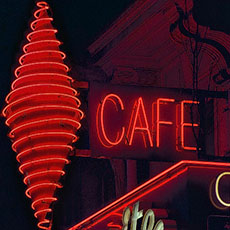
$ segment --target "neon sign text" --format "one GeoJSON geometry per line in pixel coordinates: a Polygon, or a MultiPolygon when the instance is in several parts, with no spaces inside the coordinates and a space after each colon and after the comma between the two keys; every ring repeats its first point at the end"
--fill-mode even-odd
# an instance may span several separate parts
{"type": "Polygon", "coordinates": [[[198,123],[186,120],[185,114],[189,112],[188,107],[199,103],[197,101],[185,100],[178,101],[173,98],[158,98],[152,101],[151,107],[152,111],[151,117],[146,112],[150,105],[146,105],[143,97],[136,98],[132,107],[132,111],[126,109],[125,103],[119,95],[111,93],[105,96],[98,105],[96,115],[96,124],[97,136],[101,144],[105,147],[110,148],[124,144],[131,146],[134,144],[136,136],[141,135],[143,140],[142,142],[145,148],[149,147],[151,148],[155,147],[158,148],[165,143],[160,143],[160,136],[162,128],[175,126],[176,139],[174,143],[177,151],[183,150],[192,151],[196,151],[195,143],[193,146],[187,143],[188,137],[186,140],[185,130],[197,128],[200,127],[198,123]],[[175,107],[176,114],[169,115],[172,117],[177,117],[176,121],[175,121],[162,117],[162,111],[168,106],[175,107]],[[128,112],[129,121],[125,123],[124,120],[124,112],[126,116],[128,112]],[[120,117],[114,126],[114,121],[112,117],[116,116],[116,118],[120,117]],[[110,135],[112,128],[116,135],[110,135]],[[105,125],[105,118],[109,124],[105,125]]]}
{"type": "Polygon", "coordinates": [[[137,230],[137,221],[141,218],[143,217],[142,223],[141,226],[141,230],[164,230],[164,222],[163,224],[162,220],[158,220],[156,224],[155,223],[155,215],[153,211],[154,210],[149,209],[145,212],[144,217],[143,216],[143,210],[140,210],[139,212],[139,202],[138,202],[133,205],[132,213],[132,217],[131,215],[131,211],[129,207],[126,207],[123,212],[122,220],[122,224],[123,224],[122,230],[128,230],[129,228],[129,223],[131,222],[130,226],[130,230],[137,230]]]}
{"type": "Polygon", "coordinates": [[[101,105],[98,107],[97,112],[97,121],[96,119],[97,124],[97,128],[100,127],[100,129],[97,129],[98,136],[100,140],[101,143],[106,147],[110,147],[116,145],[117,145],[121,142],[124,137],[125,129],[125,127],[121,127],[121,131],[119,132],[118,130],[117,135],[118,136],[114,139],[116,140],[110,140],[107,136],[104,125],[104,111],[107,101],[109,101],[113,103],[116,110],[117,111],[121,110],[122,111],[124,110],[124,106],[122,101],[119,96],[118,96],[115,94],[108,94],[104,99],[101,105]]]}

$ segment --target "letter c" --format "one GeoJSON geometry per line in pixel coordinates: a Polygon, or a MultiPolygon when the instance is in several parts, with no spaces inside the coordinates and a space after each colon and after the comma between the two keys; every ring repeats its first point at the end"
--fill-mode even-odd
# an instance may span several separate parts
{"type": "Polygon", "coordinates": [[[230,207],[230,203],[224,202],[222,198],[220,197],[219,190],[219,183],[221,178],[226,175],[230,175],[230,172],[224,172],[222,173],[217,177],[215,185],[215,190],[216,196],[218,200],[222,205],[226,207],[230,207]]]}
{"type": "Polygon", "coordinates": [[[124,106],[122,101],[120,97],[118,95],[114,94],[108,94],[103,100],[101,104],[102,105],[99,105],[96,119],[97,123],[96,127],[97,129],[98,136],[102,144],[107,147],[111,147],[115,145],[118,145],[122,140],[124,136],[125,131],[125,127],[123,126],[122,125],[121,132],[118,131],[117,134],[115,141],[109,139],[107,135],[105,130],[104,119],[104,115],[105,105],[107,101],[111,101],[114,105],[117,111],[119,111],[118,105],[119,103],[120,110],[124,110],[124,106]],[[100,130],[99,128],[100,126],[100,130]]]}

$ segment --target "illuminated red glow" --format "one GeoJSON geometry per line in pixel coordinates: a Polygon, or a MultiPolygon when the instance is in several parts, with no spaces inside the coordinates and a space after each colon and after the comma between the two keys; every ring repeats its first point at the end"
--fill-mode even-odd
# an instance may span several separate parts
{"type": "MultiPolygon", "coordinates": [[[[149,124],[149,120],[147,116],[143,98],[141,97],[137,98],[135,101],[131,112],[126,110],[125,105],[121,97],[116,94],[110,94],[106,95],[102,100],[97,107],[96,116],[96,124],[97,136],[101,144],[107,148],[111,148],[120,144],[124,143],[130,146],[132,146],[135,141],[134,135],[141,134],[143,138],[144,147],[147,148],[148,146],[160,148],[160,131],[162,126],[170,126],[174,125],[175,129],[176,138],[175,143],[175,149],[178,151],[182,150],[194,151],[198,150],[196,146],[185,146],[185,128],[188,127],[192,130],[192,127],[199,128],[199,124],[197,123],[185,121],[185,109],[186,105],[198,104],[199,102],[191,100],[183,100],[179,102],[172,98],[158,98],[152,102],[152,112],[151,127],[149,124]],[[174,113],[171,117],[173,121],[167,120],[162,120],[162,112],[169,104],[173,104],[176,106],[175,113],[176,118],[174,122],[174,113]],[[120,117],[119,123],[115,128],[120,130],[117,132],[115,137],[108,137],[107,132],[114,128],[113,119],[109,116],[115,114],[120,117]],[[122,113],[127,113],[127,111],[130,115],[129,120],[127,127],[122,123],[125,123],[123,119],[122,113]],[[113,110],[107,108],[108,103],[113,103],[113,110]],[[110,125],[105,126],[105,119],[109,119],[110,125]],[[156,117],[154,121],[154,110],[156,107],[156,117]],[[180,113],[180,116],[177,114],[180,113]],[[178,140],[182,140],[179,142],[178,140]]],[[[194,137],[191,135],[188,137],[194,137]]]]}
{"type": "Polygon", "coordinates": [[[101,143],[106,147],[110,147],[116,145],[118,145],[122,140],[124,136],[125,128],[123,127],[121,128],[121,132],[118,131],[117,134],[115,141],[110,140],[107,136],[105,129],[104,122],[104,113],[106,102],[109,101],[113,103],[117,112],[119,109],[116,103],[115,99],[117,100],[120,106],[120,110],[124,110],[124,106],[122,101],[120,97],[115,94],[108,94],[104,99],[100,105],[98,107],[96,116],[97,116],[96,120],[97,126],[96,124],[98,136],[101,143]],[[99,128],[99,123],[101,128],[100,130],[99,128]]]}
{"type": "Polygon", "coordinates": [[[115,224],[112,222],[108,223],[107,226],[109,228],[111,228],[114,229],[112,228],[117,229],[122,229],[122,226],[117,224],[115,224]]]}
{"type": "Polygon", "coordinates": [[[157,111],[156,128],[156,146],[159,147],[160,145],[160,125],[171,125],[174,124],[170,121],[164,121],[160,120],[160,105],[164,103],[170,103],[175,102],[175,99],[162,98],[158,98],[157,101],[157,111]]]}
{"type": "Polygon", "coordinates": [[[187,127],[199,127],[199,124],[197,123],[189,123],[184,121],[184,110],[185,104],[198,104],[198,102],[196,101],[187,100],[183,100],[181,103],[181,122],[180,126],[181,132],[181,145],[183,149],[190,150],[196,150],[196,147],[186,146],[185,145],[184,128],[187,127]]]}
{"type": "Polygon", "coordinates": [[[180,161],[166,170],[136,188],[107,206],[74,226],[68,229],[70,230],[85,229],[90,229],[97,224],[108,218],[116,213],[121,212],[125,208],[141,199],[143,197],[149,194],[153,191],[159,188],[168,183],[172,180],[186,172],[191,167],[197,167],[212,168],[214,167],[222,169],[228,168],[230,167],[230,163],[211,162],[199,161],[180,161]]]}
{"type": "Polygon", "coordinates": [[[55,189],[63,187],[59,181],[61,176],[65,174],[63,169],[65,165],[69,163],[68,156],[73,149],[72,144],[77,141],[76,131],[81,127],[80,121],[84,116],[83,112],[79,109],[81,102],[77,97],[78,93],[75,89],[71,87],[72,78],[67,75],[69,68],[62,62],[66,55],[58,49],[61,42],[57,40],[55,34],[57,30],[53,28],[52,24],[53,18],[49,17],[48,13],[49,7],[46,2],[37,2],[38,9],[34,14],[35,19],[31,24],[32,32],[27,35],[28,44],[23,47],[24,54],[19,59],[20,66],[15,71],[16,80],[11,84],[12,91],[7,95],[6,99],[7,105],[2,112],[6,119],[6,123],[11,129],[9,136],[13,141],[12,148],[17,154],[17,160],[20,164],[19,170],[24,176],[24,182],[27,186],[26,195],[32,199],[32,208],[35,212],[34,216],[38,219],[38,227],[42,229],[51,229],[51,220],[47,218],[47,213],[52,212],[51,204],[58,199],[54,196],[55,189]]]}

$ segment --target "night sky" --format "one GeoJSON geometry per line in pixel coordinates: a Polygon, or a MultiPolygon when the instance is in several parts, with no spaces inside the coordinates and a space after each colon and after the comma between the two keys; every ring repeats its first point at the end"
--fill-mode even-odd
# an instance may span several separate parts
{"type": "MultiPolygon", "coordinates": [[[[64,43],[61,48],[67,55],[67,62],[74,63],[85,67],[90,60],[90,56],[86,48],[101,35],[111,24],[134,0],[85,0],[81,1],[77,0],[54,0],[52,1],[46,1],[49,3],[53,13],[54,25],[58,30],[57,38],[64,43]]],[[[18,165],[15,158],[15,154],[11,149],[11,142],[7,136],[8,130],[4,123],[6,120],[0,117],[0,153],[1,157],[0,164],[0,208],[1,212],[0,219],[0,229],[5,230],[11,230],[20,229],[27,230],[36,229],[36,221],[30,206],[30,200],[24,195],[25,187],[22,181],[22,177],[17,169],[18,165]]],[[[0,58],[0,75],[1,79],[0,98],[0,110],[5,106],[4,100],[7,94],[10,90],[10,85],[14,78],[13,71],[18,65],[18,58],[22,53],[22,46],[25,41],[25,34],[27,33],[35,5],[35,1],[31,0],[9,0],[7,1],[1,1],[0,12],[0,49],[1,53],[0,58]]],[[[209,25],[211,28],[224,31],[229,34],[230,32],[230,5],[229,0],[206,0],[201,1],[195,0],[195,18],[203,25],[209,25]],[[209,6],[207,9],[207,2],[209,6]]]]}

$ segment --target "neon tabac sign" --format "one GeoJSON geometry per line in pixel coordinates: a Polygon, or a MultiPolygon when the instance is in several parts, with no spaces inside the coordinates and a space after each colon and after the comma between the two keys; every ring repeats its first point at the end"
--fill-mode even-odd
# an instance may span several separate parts
{"type": "Polygon", "coordinates": [[[90,143],[92,155],[110,157],[133,158],[152,158],[162,160],[196,159],[197,144],[195,138],[199,129],[199,123],[198,108],[199,102],[191,99],[191,95],[184,93],[178,92],[178,90],[146,87],[124,86],[120,86],[108,84],[93,84],[90,88],[89,98],[90,136],[90,143]]]}
{"type": "Polygon", "coordinates": [[[139,202],[138,202],[134,204],[132,210],[132,216],[131,213],[131,209],[128,207],[125,208],[123,212],[122,221],[122,230],[138,230],[137,227],[137,223],[139,219],[142,219],[141,226],[141,230],[164,230],[164,224],[162,220],[158,220],[155,224],[155,215],[153,210],[152,209],[148,209],[143,216],[143,210],[140,210],[139,212],[139,202]],[[129,226],[130,224],[130,228],[129,226]]]}

